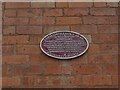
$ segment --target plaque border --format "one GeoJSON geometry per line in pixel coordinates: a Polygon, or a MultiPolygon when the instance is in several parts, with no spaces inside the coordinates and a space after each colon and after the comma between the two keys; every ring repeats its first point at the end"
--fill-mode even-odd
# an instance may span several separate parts
{"type": "Polygon", "coordinates": [[[44,53],[49,56],[53,58],[60,59],[65,59],[63,60],[68,59],[72,59],[78,57],[82,55],[87,51],[89,47],[89,43],[86,37],[81,34],[77,32],[71,31],[56,31],[52,32],[46,35],[41,39],[40,44],[40,48],[42,51],[44,53]],[[42,42],[46,37],[55,33],[59,33],[60,32],[68,32],[77,34],[83,37],[87,43],[87,46],[85,50],[81,53],[77,55],[70,57],[57,57],[50,54],[49,54],[45,51],[44,50],[42,47],[42,42]]]}

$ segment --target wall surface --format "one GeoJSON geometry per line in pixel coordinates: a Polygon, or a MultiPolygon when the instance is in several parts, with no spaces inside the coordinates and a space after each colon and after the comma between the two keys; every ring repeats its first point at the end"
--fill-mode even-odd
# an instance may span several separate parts
{"type": "Polygon", "coordinates": [[[16,2],[7,2],[3,4],[3,37],[2,46],[3,52],[2,50],[3,58],[2,62],[3,66],[2,68],[3,82],[3,87],[22,88],[30,88],[39,87],[37,88],[50,87],[54,88],[63,87],[75,87],[79,88],[96,87],[108,87],[106,88],[118,87],[118,29],[117,5],[117,3],[95,3],[89,2],[85,3],[81,2],[68,3],[66,2],[62,3],[58,2],[54,3],[54,2],[47,3],[33,2],[35,3],[25,2],[20,3],[16,2]],[[90,44],[89,50],[85,54],[80,57],[74,59],[68,60],[59,60],[51,58],[46,55],[42,53],[39,47],[39,43],[42,37],[51,32],[56,31],[63,31],[65,30],[75,31],[84,35],[88,40],[90,44]]]}

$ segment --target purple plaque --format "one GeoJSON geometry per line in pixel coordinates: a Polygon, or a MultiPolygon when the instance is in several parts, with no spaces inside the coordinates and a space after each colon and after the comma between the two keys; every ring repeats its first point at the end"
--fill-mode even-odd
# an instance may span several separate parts
{"type": "Polygon", "coordinates": [[[42,39],[40,43],[40,47],[43,52],[49,56],[59,59],[69,59],[77,57],[81,55],[86,52],[89,46],[89,44],[86,38],[82,35],[78,33],[71,31],[56,31],[58,32],[54,32],[47,35],[42,39]]]}

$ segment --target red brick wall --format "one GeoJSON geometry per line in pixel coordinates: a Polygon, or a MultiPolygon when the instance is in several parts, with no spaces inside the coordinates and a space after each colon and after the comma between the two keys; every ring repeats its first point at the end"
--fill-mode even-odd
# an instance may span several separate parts
{"type": "Polygon", "coordinates": [[[118,87],[118,54],[117,56],[118,50],[118,30],[117,3],[88,3],[90,2],[84,3],[80,2],[74,3],[41,3],[35,2],[37,3],[30,3],[26,2],[20,3],[8,2],[3,4],[3,44],[2,46],[3,52],[2,51],[3,57],[2,61],[3,66],[2,70],[3,80],[3,87],[22,87],[20,88],[35,87],[77,87],[77,88],[81,87],[85,88],[90,87],[118,87]],[[42,37],[49,33],[55,31],[59,30],[70,30],[78,32],[84,35],[89,40],[90,46],[88,51],[82,56],[78,58],[70,60],[59,60],[51,58],[47,56],[42,53],[39,47],[39,43],[42,37]]]}

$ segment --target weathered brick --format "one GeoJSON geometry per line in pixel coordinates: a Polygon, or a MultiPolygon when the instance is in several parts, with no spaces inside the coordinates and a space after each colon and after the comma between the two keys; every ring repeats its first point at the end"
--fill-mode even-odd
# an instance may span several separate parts
{"type": "Polygon", "coordinates": [[[29,41],[29,36],[27,35],[15,35],[17,36],[13,35],[15,36],[3,36],[3,44],[9,45],[10,44],[27,44],[29,41]]]}
{"type": "Polygon", "coordinates": [[[67,80],[66,81],[69,86],[69,87],[74,86],[78,86],[82,85],[82,81],[81,76],[69,76],[65,78],[67,78],[67,80]]]}
{"type": "Polygon", "coordinates": [[[56,88],[61,87],[61,86],[63,83],[62,79],[64,78],[61,76],[46,76],[46,83],[47,85],[46,86],[50,87],[55,87],[56,88]],[[56,86],[54,86],[54,85],[55,85],[56,86]]]}
{"type": "Polygon", "coordinates": [[[43,16],[44,15],[45,16],[62,16],[63,14],[62,9],[45,9],[44,12],[43,16]]]}
{"type": "Polygon", "coordinates": [[[93,3],[91,2],[69,2],[69,7],[92,7],[93,5],[93,3]]]}
{"type": "Polygon", "coordinates": [[[30,3],[28,2],[6,2],[5,4],[5,8],[26,8],[30,7],[30,3]]]}
{"type": "Polygon", "coordinates": [[[44,36],[37,35],[39,36],[35,35],[30,35],[29,42],[29,44],[38,45],[39,45],[41,40],[43,37],[44,36]]]}
{"type": "Polygon", "coordinates": [[[79,17],[58,17],[56,20],[56,24],[59,25],[63,25],[76,24],[81,24],[82,22],[81,18],[79,17]]]}
{"type": "Polygon", "coordinates": [[[96,17],[97,21],[97,24],[109,24],[109,17],[105,16],[101,17],[96,17]]]}
{"type": "Polygon", "coordinates": [[[43,29],[44,34],[46,34],[50,33],[54,31],[64,31],[68,30],[69,31],[70,30],[69,26],[44,26],[43,29]]]}
{"type": "Polygon", "coordinates": [[[118,35],[116,34],[108,34],[110,35],[106,34],[93,34],[92,37],[93,42],[96,43],[112,43],[113,44],[118,43],[118,35]]]}
{"type": "Polygon", "coordinates": [[[93,33],[97,33],[97,26],[95,25],[73,25],[75,26],[71,26],[71,30],[77,32],[82,33],[86,33],[84,34],[88,33],[86,34],[93,33]]]}
{"type": "Polygon", "coordinates": [[[33,17],[35,18],[30,18],[30,25],[51,25],[55,23],[55,18],[53,17],[33,17]]]}
{"type": "Polygon", "coordinates": [[[32,8],[49,8],[47,7],[51,8],[55,7],[55,3],[53,2],[32,2],[31,5],[32,8]]]}
{"type": "Polygon", "coordinates": [[[109,17],[105,16],[100,16],[102,17],[98,16],[100,17],[90,16],[84,16],[83,19],[83,23],[86,24],[109,24],[110,22],[109,21],[109,17]]]}
{"type": "Polygon", "coordinates": [[[83,23],[86,24],[96,24],[96,17],[90,16],[86,16],[84,17],[83,18],[83,23]]]}
{"type": "Polygon", "coordinates": [[[15,50],[14,51],[15,47],[13,46],[8,45],[10,46],[4,46],[3,44],[2,49],[2,54],[5,55],[13,55],[15,50]]]}
{"type": "MultiPolygon", "coordinates": [[[[39,83],[40,83],[41,80],[40,80],[38,76],[24,76],[22,80],[23,86],[26,87],[32,87],[30,88],[34,87],[39,83]]],[[[43,83],[45,84],[44,81],[43,83]]],[[[44,77],[44,79],[45,79],[45,78],[44,77]]]]}
{"type": "Polygon", "coordinates": [[[10,56],[3,56],[3,64],[25,64],[29,62],[29,57],[26,55],[12,55],[10,56]]]}
{"type": "Polygon", "coordinates": [[[103,74],[110,75],[118,75],[118,66],[114,65],[104,65],[103,68],[103,74]]]}
{"type": "Polygon", "coordinates": [[[97,54],[100,53],[100,48],[99,44],[90,44],[88,51],[89,55],[93,54],[97,54]]]}
{"type": "Polygon", "coordinates": [[[75,16],[88,15],[89,13],[89,9],[87,8],[66,8],[68,9],[64,9],[64,15],[67,16],[75,16]]]}
{"type": "Polygon", "coordinates": [[[82,74],[82,75],[86,74],[90,75],[91,74],[100,74],[102,72],[102,68],[100,66],[94,65],[77,65],[74,67],[74,71],[78,74],[82,74]]]}
{"type": "Polygon", "coordinates": [[[62,62],[56,60],[53,58],[51,58],[47,56],[43,53],[39,54],[34,54],[30,55],[30,62],[32,65],[45,64],[58,64],[62,62]]]}
{"type": "Polygon", "coordinates": [[[112,83],[111,76],[107,75],[99,75],[97,76],[90,75],[86,76],[83,76],[83,84],[86,86],[94,86],[98,85],[102,86],[107,85],[112,85],[112,83]]]}
{"type": "Polygon", "coordinates": [[[6,77],[13,76],[13,67],[12,66],[4,65],[2,67],[2,76],[6,77]]]}
{"type": "Polygon", "coordinates": [[[42,66],[38,65],[33,65],[35,66],[29,65],[31,66],[28,66],[24,68],[23,67],[23,71],[22,74],[25,75],[31,75],[42,74],[43,73],[42,66]]]}
{"type": "Polygon", "coordinates": [[[40,47],[39,49],[39,45],[20,45],[16,46],[16,52],[19,54],[24,54],[22,55],[27,54],[40,54],[41,52],[40,47]]]}
{"type": "Polygon", "coordinates": [[[117,85],[118,87],[119,82],[118,84],[119,76],[117,75],[113,75],[112,78],[112,83],[113,85],[117,85]]]}
{"type": "Polygon", "coordinates": [[[4,20],[4,25],[28,25],[28,20],[29,22],[28,18],[17,18],[19,17],[15,18],[9,18],[5,17],[4,20]]]}
{"type": "Polygon", "coordinates": [[[101,33],[109,33],[107,34],[112,33],[118,33],[118,25],[98,25],[97,28],[98,28],[98,32],[101,33]]]}
{"type": "Polygon", "coordinates": [[[60,7],[58,8],[64,7],[68,7],[68,2],[56,2],[56,7],[60,7]]]}
{"type": "Polygon", "coordinates": [[[107,6],[110,7],[118,7],[119,5],[119,3],[117,2],[107,2],[107,6]]]}
{"type": "Polygon", "coordinates": [[[15,34],[15,26],[4,26],[3,29],[3,34],[6,35],[11,35],[15,34]]]}
{"type": "Polygon", "coordinates": [[[94,7],[106,7],[106,5],[107,7],[106,2],[94,2],[94,7]]]}
{"type": "Polygon", "coordinates": [[[118,19],[119,21],[118,16],[109,16],[110,25],[111,24],[118,24],[118,19]]]}
{"type": "Polygon", "coordinates": [[[118,53],[118,44],[109,44],[105,43],[107,44],[100,44],[99,48],[100,46],[100,52],[103,53],[118,53]]]}
{"type": "Polygon", "coordinates": [[[23,74],[24,66],[20,65],[17,65],[13,66],[13,72],[14,76],[22,76],[23,74]]]}
{"type": "MultiPolygon", "coordinates": [[[[108,64],[117,63],[118,61],[118,56],[115,54],[99,54],[95,55],[89,55],[88,58],[88,63],[93,64],[108,64]]],[[[104,50],[103,51],[104,53],[104,50]]]]}
{"type": "Polygon", "coordinates": [[[20,77],[3,77],[2,80],[2,85],[3,87],[8,86],[20,86],[21,82],[20,77]]]}
{"type": "Polygon", "coordinates": [[[4,16],[9,17],[15,17],[16,15],[16,10],[9,9],[11,10],[5,10],[4,15],[4,16]]]}
{"type": "Polygon", "coordinates": [[[90,11],[91,15],[116,15],[116,11],[115,8],[91,8],[90,11]]]}
{"type": "Polygon", "coordinates": [[[42,26],[17,26],[16,31],[17,34],[42,34],[42,26]]]}
{"type": "Polygon", "coordinates": [[[44,73],[47,74],[54,74],[52,75],[57,74],[62,74],[62,69],[60,64],[55,64],[57,65],[47,65],[44,67],[45,69],[44,73]]]}
{"type": "Polygon", "coordinates": [[[42,16],[42,9],[19,9],[21,10],[17,10],[17,15],[23,17],[27,17],[38,16],[42,16]]]}

